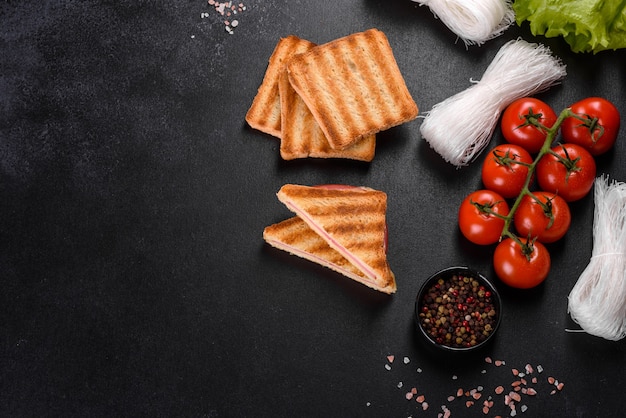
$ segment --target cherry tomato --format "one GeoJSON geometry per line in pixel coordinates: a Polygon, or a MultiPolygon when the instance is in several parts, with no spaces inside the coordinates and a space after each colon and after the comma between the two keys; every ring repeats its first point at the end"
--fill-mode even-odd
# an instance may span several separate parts
{"type": "Polygon", "coordinates": [[[512,144],[503,144],[497,146],[488,154],[483,163],[482,170],[482,181],[486,188],[496,192],[507,198],[517,197],[520,193],[526,181],[528,173],[528,165],[532,164],[533,159],[529,153],[525,149],[520,146],[512,144]]]}
{"type": "Polygon", "coordinates": [[[561,197],[553,193],[549,193],[542,191],[537,191],[533,193],[534,197],[526,194],[521,200],[514,214],[514,224],[517,231],[520,236],[535,238],[542,243],[551,243],[560,239],[565,235],[569,228],[571,223],[571,213],[567,202],[561,197]]]}
{"type": "Polygon", "coordinates": [[[523,245],[521,245],[511,238],[505,238],[495,249],[493,258],[494,268],[496,274],[502,282],[514,288],[527,289],[537,286],[545,280],[549,272],[551,264],[550,256],[546,247],[539,242],[533,240],[529,241],[525,238],[519,238],[523,245]]]}
{"type": "Polygon", "coordinates": [[[459,227],[463,235],[470,241],[476,244],[483,245],[488,245],[496,243],[500,238],[504,225],[504,218],[509,214],[509,206],[502,196],[495,192],[490,190],[479,190],[469,194],[463,201],[460,206],[458,215],[459,227]]]}
{"type": "Polygon", "coordinates": [[[546,139],[546,132],[532,123],[539,123],[547,128],[551,128],[557,120],[557,116],[553,109],[546,103],[538,99],[530,97],[526,97],[514,101],[503,112],[501,123],[501,131],[506,141],[510,143],[522,146],[530,153],[538,153],[546,139]]]}
{"type": "Polygon", "coordinates": [[[565,142],[577,144],[588,150],[592,155],[596,156],[604,153],[613,147],[617,137],[620,126],[620,115],[618,109],[608,100],[598,97],[591,97],[579,101],[570,106],[571,111],[583,118],[583,121],[574,117],[569,117],[564,120],[561,126],[561,133],[565,142]]]}
{"type": "Polygon", "coordinates": [[[550,153],[545,154],[538,163],[536,167],[536,174],[538,183],[541,189],[545,191],[555,193],[559,195],[568,202],[576,201],[586,196],[591,189],[595,180],[596,170],[596,164],[594,158],[587,150],[580,146],[575,144],[566,143],[552,147],[551,150],[554,154],[550,153]]]}

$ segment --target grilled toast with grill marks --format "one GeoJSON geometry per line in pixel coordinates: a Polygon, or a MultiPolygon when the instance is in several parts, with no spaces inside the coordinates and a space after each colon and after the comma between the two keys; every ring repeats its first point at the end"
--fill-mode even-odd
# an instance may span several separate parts
{"type": "Polygon", "coordinates": [[[322,237],[315,232],[299,217],[296,216],[269,226],[264,229],[263,236],[264,240],[274,247],[321,265],[340,273],[356,281],[364,283],[367,279],[364,274],[337,251],[332,248],[322,237]]]}
{"type": "Polygon", "coordinates": [[[269,244],[326,266],[340,266],[335,270],[359,282],[379,291],[390,294],[396,291],[395,277],[388,264],[386,250],[386,219],[387,195],[383,192],[363,187],[315,187],[290,184],[285,184],[276,195],[303,222],[331,248],[337,252],[361,273],[357,275],[343,264],[327,258],[328,250],[319,246],[319,240],[313,244],[304,242],[311,237],[310,232],[303,235],[306,239],[301,242],[291,232],[282,236],[277,232],[281,229],[275,225],[267,228],[263,236],[269,244]]]}
{"type": "Polygon", "coordinates": [[[292,35],[280,39],[269,59],[269,62],[265,74],[261,84],[246,115],[245,119],[251,127],[276,137],[281,138],[281,114],[278,83],[279,76],[287,61],[293,56],[311,49],[316,44],[292,35]]]}
{"type": "Polygon", "coordinates": [[[292,58],[287,64],[289,81],[314,115],[331,146],[336,149],[344,149],[364,137],[417,118],[418,108],[410,94],[400,71],[387,38],[384,33],[377,29],[369,30],[352,34],[315,47],[292,58]]]}
{"type": "Polygon", "coordinates": [[[279,88],[281,119],[281,134],[280,155],[285,160],[310,157],[317,158],[343,158],[369,162],[373,160],[375,154],[376,142],[375,134],[369,135],[359,140],[353,144],[341,150],[332,148],[316,120],[307,106],[291,85],[285,68],[279,76],[279,88]]]}

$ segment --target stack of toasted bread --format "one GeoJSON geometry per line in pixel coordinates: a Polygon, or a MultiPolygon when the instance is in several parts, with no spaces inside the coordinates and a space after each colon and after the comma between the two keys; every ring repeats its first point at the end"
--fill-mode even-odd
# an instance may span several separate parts
{"type": "Polygon", "coordinates": [[[376,133],[411,120],[417,117],[418,109],[409,92],[395,60],[391,47],[384,33],[376,29],[371,29],[318,45],[293,35],[280,39],[270,58],[266,73],[249,110],[246,115],[246,120],[251,127],[281,139],[280,156],[286,160],[309,157],[322,158],[344,158],[371,162],[375,153],[376,133]]]}
{"type": "Polygon", "coordinates": [[[365,187],[345,186],[309,186],[286,184],[277,193],[278,199],[297,215],[265,228],[263,235],[265,241],[272,246],[334,270],[356,281],[381,292],[390,294],[396,291],[395,277],[387,262],[387,232],[386,219],[387,197],[384,192],[365,187]]]}

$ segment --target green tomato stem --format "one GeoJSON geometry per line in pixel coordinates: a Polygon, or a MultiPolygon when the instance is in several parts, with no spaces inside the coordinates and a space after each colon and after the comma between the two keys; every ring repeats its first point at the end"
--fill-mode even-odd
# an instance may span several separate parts
{"type": "Polygon", "coordinates": [[[554,141],[564,120],[571,116],[581,120],[580,116],[572,112],[570,108],[565,108],[559,115],[553,126],[549,128],[536,121],[531,122],[536,128],[546,131],[546,138],[541,148],[532,163],[528,167],[527,178],[521,191],[511,207],[508,215],[503,218],[505,221],[501,235],[501,240],[508,237],[514,240],[523,248],[529,245],[522,243],[518,236],[510,231],[511,225],[516,211],[520,205],[524,196],[529,196],[534,197],[529,187],[538,163],[545,154],[552,153],[551,149],[554,141]]]}

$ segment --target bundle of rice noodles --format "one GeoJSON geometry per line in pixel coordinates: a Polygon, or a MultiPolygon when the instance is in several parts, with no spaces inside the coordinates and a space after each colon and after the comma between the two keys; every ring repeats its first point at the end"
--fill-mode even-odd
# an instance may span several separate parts
{"type": "Polygon", "coordinates": [[[529,43],[519,38],[505,43],[500,49],[484,73],[482,79],[460,92],[435,105],[424,115],[420,130],[421,134],[431,147],[448,162],[458,167],[468,165],[489,143],[502,111],[515,100],[541,92],[558,83],[566,74],[566,68],[559,58],[552,55],[550,49],[541,44],[529,43]]]}
{"type": "Polygon", "coordinates": [[[511,1],[503,0],[412,0],[422,5],[428,6],[434,16],[440,20],[467,45],[480,45],[491,39],[501,35],[515,20],[515,14],[513,10],[511,1]]]}
{"type": "Polygon", "coordinates": [[[571,317],[584,331],[592,335],[615,341],[626,337],[626,183],[614,181],[609,184],[608,177],[603,176],[595,179],[594,190],[594,202],[593,247],[590,261],[571,291],[568,298],[568,310],[571,317]]]}

